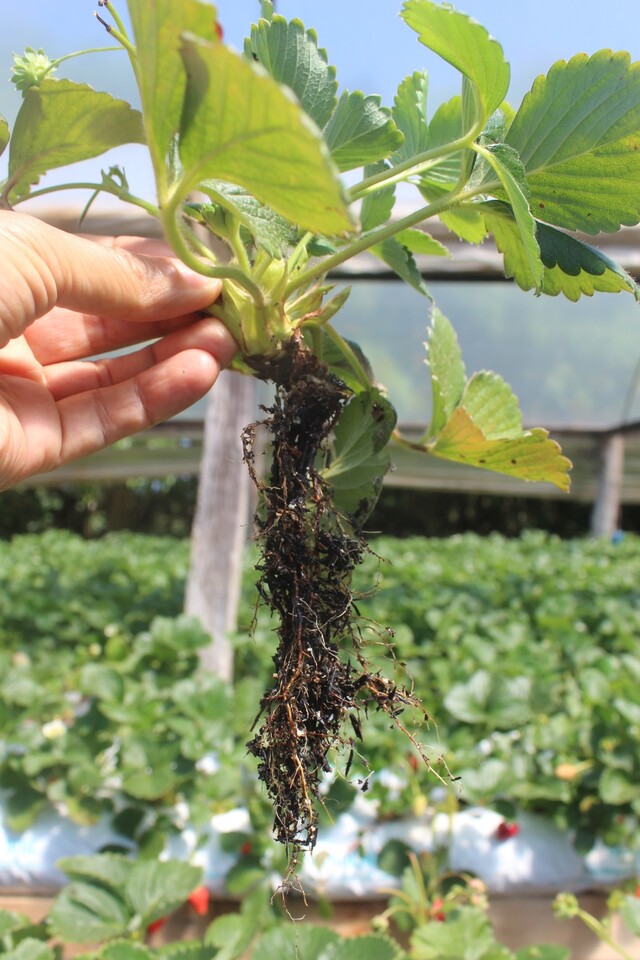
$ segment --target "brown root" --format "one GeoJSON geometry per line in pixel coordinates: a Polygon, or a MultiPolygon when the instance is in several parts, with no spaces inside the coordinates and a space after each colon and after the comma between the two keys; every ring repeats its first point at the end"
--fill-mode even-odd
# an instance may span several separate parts
{"type": "Polygon", "coordinates": [[[351,587],[352,574],[368,548],[360,531],[334,508],[331,489],[318,473],[329,437],[350,394],[346,387],[297,342],[279,367],[276,397],[265,424],[271,436],[272,460],[270,475],[265,482],[258,479],[254,466],[253,443],[255,424],[244,432],[245,461],[261,492],[263,505],[256,519],[261,549],[259,593],[279,618],[279,644],[274,659],[274,685],[261,701],[262,726],[247,748],[259,761],[258,771],[274,804],[274,828],[276,837],[295,853],[299,848],[313,849],[317,833],[317,806],[322,775],[329,771],[328,752],[336,745],[355,742],[343,733],[346,720],[359,739],[361,711],[372,703],[395,718],[405,704],[417,704],[413,696],[378,674],[369,673],[361,649],[361,638],[355,625],[351,587]]]}

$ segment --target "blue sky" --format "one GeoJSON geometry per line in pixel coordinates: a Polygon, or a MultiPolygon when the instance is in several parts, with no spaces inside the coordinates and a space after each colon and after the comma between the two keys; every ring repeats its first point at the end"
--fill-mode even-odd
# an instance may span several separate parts
{"type": "MultiPolygon", "coordinates": [[[[317,30],[320,44],[328,49],[331,62],[336,65],[341,86],[379,94],[388,105],[401,78],[416,69],[429,69],[431,108],[458,91],[459,82],[455,72],[418,43],[416,35],[399,20],[400,0],[277,0],[277,11],[290,18],[296,16],[317,30]]],[[[456,6],[480,20],[501,43],[512,66],[511,102],[517,106],[536,75],[546,71],[553,61],[604,47],[629,50],[634,60],[640,60],[640,29],[638,25],[637,0],[610,0],[605,6],[598,0],[461,0],[456,6]]],[[[0,20],[0,77],[8,77],[12,51],[22,51],[26,45],[44,48],[51,57],[76,49],[103,43],[108,39],[92,15],[97,0],[63,0],[57,3],[44,3],[40,0],[21,0],[3,4],[0,20]]],[[[66,63],[63,75],[87,82],[127,99],[135,99],[135,91],[124,55],[105,54],[66,63]]],[[[216,7],[228,41],[240,48],[248,26],[259,12],[258,0],[220,0],[216,7]]],[[[143,148],[131,148],[92,162],[82,172],[98,175],[101,167],[122,160],[137,189],[144,189],[147,175],[143,148]]],[[[21,102],[8,80],[0,80],[0,111],[11,123],[21,102]]],[[[125,0],[117,0],[121,14],[126,8],[125,0]]],[[[54,175],[57,181],[67,178],[67,172],[54,175]]]]}

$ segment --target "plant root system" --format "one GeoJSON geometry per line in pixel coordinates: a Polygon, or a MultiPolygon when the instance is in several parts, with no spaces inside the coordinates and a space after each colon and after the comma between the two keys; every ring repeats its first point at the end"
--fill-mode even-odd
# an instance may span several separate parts
{"type": "Polygon", "coordinates": [[[292,341],[284,362],[279,365],[275,400],[264,423],[270,435],[272,458],[270,475],[263,481],[256,474],[253,445],[257,424],[247,427],[243,434],[245,460],[264,503],[255,518],[261,550],[259,589],[262,599],[277,615],[279,644],[274,657],[274,686],[262,699],[256,725],[262,717],[262,725],[247,747],[259,761],[258,771],[274,804],[274,835],[295,854],[301,849],[313,849],[316,839],[319,790],[324,774],[330,771],[328,752],[340,744],[351,746],[361,737],[361,713],[372,705],[396,718],[406,704],[419,705],[412,695],[378,673],[368,671],[351,590],[351,575],[368,548],[355,522],[340,515],[333,504],[331,489],[320,473],[332,429],[351,393],[306,348],[292,341]]]}

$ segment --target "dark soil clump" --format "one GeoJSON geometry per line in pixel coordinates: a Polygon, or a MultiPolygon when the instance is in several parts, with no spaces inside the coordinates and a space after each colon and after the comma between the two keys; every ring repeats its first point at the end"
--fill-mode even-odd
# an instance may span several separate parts
{"type": "Polygon", "coordinates": [[[334,507],[331,490],[320,474],[329,437],[351,392],[304,348],[293,343],[286,363],[280,366],[275,400],[264,423],[270,435],[272,456],[271,471],[265,482],[258,479],[254,466],[253,441],[256,424],[247,428],[244,435],[245,459],[264,502],[256,520],[262,556],[258,566],[260,596],[279,617],[279,645],[274,657],[274,686],[261,700],[262,726],[247,748],[259,761],[259,773],[274,804],[276,837],[294,852],[301,848],[312,849],[316,841],[319,788],[324,772],[329,772],[328,753],[332,747],[360,739],[360,712],[372,703],[395,717],[406,703],[416,704],[413,697],[379,674],[370,674],[362,654],[362,641],[354,615],[351,577],[367,549],[362,533],[351,520],[340,515],[334,507]]]}

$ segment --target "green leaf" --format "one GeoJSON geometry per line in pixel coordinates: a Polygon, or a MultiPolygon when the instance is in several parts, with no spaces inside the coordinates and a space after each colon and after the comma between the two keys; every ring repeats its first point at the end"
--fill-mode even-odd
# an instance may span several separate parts
{"type": "Polygon", "coordinates": [[[450,252],[447,247],[422,230],[414,228],[409,228],[395,234],[395,239],[407,250],[411,253],[420,255],[439,256],[450,256],[450,252]]]}
{"type": "Polygon", "coordinates": [[[438,309],[434,308],[432,314],[432,320],[428,338],[428,357],[427,361],[430,371],[432,394],[432,418],[428,433],[431,437],[441,430],[459,403],[463,393],[466,381],[466,374],[458,339],[451,324],[438,309]]]}
{"type": "MultiPolygon", "coordinates": [[[[395,184],[390,184],[368,194],[363,198],[360,211],[360,222],[362,232],[367,232],[382,224],[387,222],[391,215],[395,201],[395,184]]],[[[369,164],[364,167],[364,179],[373,176],[389,168],[389,164],[383,160],[375,164],[369,164]]]]}
{"type": "Polygon", "coordinates": [[[447,228],[463,240],[473,244],[479,244],[486,238],[488,231],[482,209],[484,205],[477,203],[465,203],[441,213],[440,218],[447,228]]]}
{"type": "MultiPolygon", "coordinates": [[[[591,296],[596,292],[630,292],[639,300],[640,289],[633,279],[621,266],[597,249],[547,224],[537,223],[536,227],[541,259],[544,266],[542,293],[554,296],[562,293],[570,300],[577,301],[581,295],[591,296]]],[[[530,290],[535,284],[522,243],[522,238],[516,227],[512,212],[506,204],[491,201],[481,205],[487,226],[491,229],[499,250],[504,254],[505,274],[513,277],[522,289],[530,290]]]]}
{"type": "Polygon", "coordinates": [[[602,50],[590,57],[580,54],[569,60],[556,62],[546,76],[539,77],[525,98],[510,127],[506,141],[517,150],[524,165],[531,190],[531,206],[538,218],[561,227],[593,234],[602,231],[615,231],[622,225],[636,225],[640,218],[640,63],[630,64],[629,54],[602,50]]]}
{"type": "Polygon", "coordinates": [[[378,868],[393,876],[401,877],[403,873],[409,864],[409,854],[411,851],[411,847],[401,840],[392,838],[386,842],[378,855],[377,862],[378,868]]]}
{"type": "MultiPolygon", "coordinates": [[[[261,247],[272,257],[280,259],[296,237],[291,223],[257,200],[254,196],[242,187],[220,181],[206,181],[201,184],[201,190],[226,209],[249,230],[257,246],[261,247]]],[[[205,208],[204,215],[206,220],[208,215],[205,208]]]]}
{"type": "Polygon", "coordinates": [[[195,0],[154,0],[153,4],[145,0],[127,0],[137,52],[139,85],[147,138],[157,176],[163,177],[165,161],[170,151],[179,128],[186,86],[186,73],[180,50],[182,33],[189,32],[211,42],[217,42],[215,6],[195,0]]]}
{"type": "Polygon", "coordinates": [[[324,927],[298,924],[292,925],[278,926],[267,932],[259,941],[253,951],[251,960],[310,960],[333,960],[335,946],[340,942],[340,937],[336,932],[324,927]]]}
{"type": "Polygon", "coordinates": [[[287,22],[283,16],[274,15],[270,22],[264,19],[252,26],[250,38],[245,42],[245,54],[249,60],[256,59],[273,78],[291,89],[305,111],[321,129],[327,124],[337,104],[337,84],[335,67],[328,65],[326,50],[318,48],[317,35],[313,30],[305,30],[303,23],[297,19],[287,22]]]}
{"type": "Polygon", "coordinates": [[[10,140],[10,129],[8,123],[4,117],[0,115],[0,156],[3,154],[10,140]]]}
{"type": "MultiPolygon", "coordinates": [[[[341,379],[354,394],[369,388],[363,385],[361,372],[356,372],[345,355],[344,351],[339,344],[335,342],[325,328],[321,328],[322,348],[321,353],[323,362],[327,364],[331,372],[341,379]]],[[[344,340],[354,355],[356,360],[372,384],[374,380],[373,372],[367,359],[358,344],[349,340],[344,340]]]]}
{"type": "Polygon", "coordinates": [[[48,802],[41,792],[27,785],[23,784],[15,788],[7,800],[6,813],[7,824],[11,830],[20,833],[32,826],[40,813],[48,802]]]}
{"type": "Polygon", "coordinates": [[[510,71],[500,44],[489,35],[485,28],[475,21],[447,5],[441,5],[429,0],[407,0],[401,14],[406,23],[417,33],[420,41],[459,71],[471,83],[477,103],[479,123],[483,125],[505,98],[509,85],[510,71]]]}
{"type": "Polygon", "coordinates": [[[603,802],[614,806],[624,805],[632,801],[637,799],[640,794],[640,790],[636,781],[629,780],[627,776],[623,771],[609,768],[604,771],[599,782],[599,790],[600,796],[603,802]]]}
{"type": "Polygon", "coordinates": [[[402,81],[397,92],[392,110],[392,115],[396,125],[404,137],[404,142],[393,156],[394,163],[401,163],[412,158],[425,151],[431,146],[428,129],[427,116],[428,73],[424,71],[416,71],[402,81]]]}
{"type": "Polygon", "coordinates": [[[183,904],[192,892],[202,882],[202,869],[175,860],[159,862],[149,860],[135,862],[125,885],[124,892],[135,913],[144,918],[145,925],[172,912],[183,904]]]}
{"type": "Polygon", "coordinates": [[[155,958],[162,958],[162,960],[215,960],[223,960],[223,953],[219,951],[213,946],[207,946],[198,941],[179,942],[163,945],[156,949],[152,955],[155,958]]]}
{"type": "Polygon", "coordinates": [[[110,943],[102,949],[99,955],[100,960],[150,960],[155,955],[151,950],[142,944],[137,943],[126,940],[121,940],[110,943]]]}
{"type": "MultiPolygon", "coordinates": [[[[432,201],[446,195],[459,180],[462,169],[462,151],[446,153],[430,162],[429,166],[421,173],[418,182],[419,189],[425,199],[432,201]]],[[[457,96],[444,103],[439,107],[431,120],[428,130],[428,139],[429,149],[443,147],[458,139],[462,133],[462,97],[457,96]]]]}
{"type": "Polygon", "coordinates": [[[365,96],[361,91],[352,92],[344,91],[330,120],[324,129],[324,136],[334,161],[340,171],[346,171],[387,158],[402,144],[404,138],[396,126],[388,109],[380,106],[380,97],[376,95],[365,96]]]}
{"type": "Polygon", "coordinates": [[[497,374],[486,370],[473,375],[466,386],[460,403],[467,411],[487,439],[514,439],[522,435],[522,419],[518,401],[508,384],[497,374]]]}
{"type": "Polygon", "coordinates": [[[95,943],[124,935],[127,931],[130,915],[122,899],[114,893],[92,884],[83,882],[72,882],[59,893],[49,914],[49,921],[53,935],[72,943],[95,943]]]}
{"type": "Polygon", "coordinates": [[[0,940],[15,932],[22,930],[27,927],[31,926],[31,922],[27,916],[15,911],[0,910],[0,940]]]}
{"type": "Polygon", "coordinates": [[[178,782],[171,762],[158,766],[151,770],[133,770],[124,774],[122,785],[125,792],[137,800],[156,801],[172,793],[178,782]]]}
{"type": "Polygon", "coordinates": [[[124,690],[124,681],[122,675],[114,669],[104,664],[90,663],[82,667],[79,682],[82,692],[99,700],[121,701],[124,690]]]}
{"type": "Polygon", "coordinates": [[[388,401],[378,390],[373,389],[361,392],[350,399],[341,415],[335,430],[332,462],[322,472],[324,479],[332,485],[338,509],[360,522],[364,520],[375,504],[381,489],[383,479],[391,461],[385,448],[396,423],[396,413],[388,401]]]}
{"type": "Polygon", "coordinates": [[[8,189],[13,200],[24,197],[43,174],[50,170],[97,156],[114,147],[128,143],[143,143],[145,139],[141,114],[124,101],[116,99],[106,93],[97,92],[89,86],[66,80],[44,80],[42,84],[27,91],[16,119],[10,144],[8,189]]]}
{"type": "Polygon", "coordinates": [[[118,854],[103,853],[90,855],[80,855],[63,858],[57,861],[56,866],[73,880],[92,880],[116,890],[122,889],[133,868],[133,862],[126,857],[118,854]]]}
{"type": "Polygon", "coordinates": [[[455,919],[450,919],[445,923],[434,922],[421,925],[413,933],[411,939],[411,960],[485,960],[490,951],[497,946],[490,923],[484,913],[477,908],[469,907],[461,907],[456,913],[455,919]]]}
{"type": "Polygon", "coordinates": [[[535,945],[537,946],[523,948],[515,953],[516,960],[570,960],[571,954],[569,949],[561,946],[553,945],[535,945]]]}
{"type": "Polygon", "coordinates": [[[394,236],[370,247],[369,251],[381,259],[403,280],[424,296],[432,299],[429,290],[424,281],[410,251],[394,236]]]}
{"type": "Polygon", "coordinates": [[[209,927],[205,936],[205,942],[217,948],[216,960],[239,960],[248,950],[257,931],[257,927],[252,923],[249,917],[238,914],[228,914],[216,918],[209,927]]]}
{"type": "Polygon", "coordinates": [[[55,960],[56,955],[51,947],[39,940],[31,938],[25,938],[13,948],[5,951],[3,950],[1,954],[3,960],[55,960]]]}
{"type": "Polygon", "coordinates": [[[182,188],[186,194],[205,180],[220,179],[245,187],[259,200],[304,229],[327,234],[340,233],[352,227],[344,201],[340,182],[327,155],[322,137],[284,88],[223,46],[204,42],[195,37],[184,37],[182,50],[189,77],[181,125],[180,154],[184,169],[182,188]]]}
{"type": "Polygon", "coordinates": [[[625,925],[632,934],[636,936],[640,936],[640,900],[635,896],[626,896],[622,904],[619,909],[621,917],[625,925]]]}
{"type": "Polygon", "coordinates": [[[225,887],[229,894],[242,897],[264,882],[265,878],[265,873],[264,868],[258,860],[250,857],[245,857],[240,860],[230,869],[225,878],[225,887]]]}
{"type": "Polygon", "coordinates": [[[530,209],[528,198],[529,190],[525,176],[524,168],[515,150],[506,144],[497,144],[490,148],[482,149],[482,155],[497,176],[507,196],[518,232],[528,273],[532,279],[536,292],[541,292],[543,281],[544,269],[536,236],[536,223],[530,209]]]}
{"type": "Polygon", "coordinates": [[[337,942],[329,956],[331,960],[399,960],[406,956],[397,943],[381,935],[365,935],[345,938],[337,942]]]}

